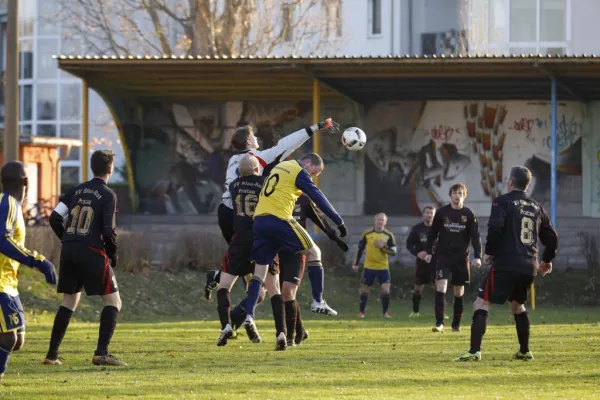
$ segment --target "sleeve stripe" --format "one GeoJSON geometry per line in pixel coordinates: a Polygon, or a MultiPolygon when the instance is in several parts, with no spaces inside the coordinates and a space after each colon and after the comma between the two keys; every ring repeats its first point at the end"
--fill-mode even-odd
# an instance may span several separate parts
{"type": "Polygon", "coordinates": [[[18,251],[24,256],[27,257],[34,257],[32,258],[38,259],[38,257],[36,257],[37,254],[31,252],[27,249],[23,247],[16,243],[12,237],[7,237],[8,242],[18,251]]]}
{"type": "Polygon", "coordinates": [[[9,209],[6,221],[6,227],[7,231],[10,231],[14,230],[14,226],[16,219],[16,208],[15,200],[11,197],[13,196],[8,196],[8,205],[9,209]]]}

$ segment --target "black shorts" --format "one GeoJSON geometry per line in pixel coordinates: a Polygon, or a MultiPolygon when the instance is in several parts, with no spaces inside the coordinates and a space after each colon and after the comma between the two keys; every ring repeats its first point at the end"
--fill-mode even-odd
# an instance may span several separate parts
{"type": "Polygon", "coordinates": [[[415,285],[419,285],[432,284],[435,282],[435,263],[426,263],[417,259],[415,262],[415,285]]]}
{"type": "Polygon", "coordinates": [[[300,285],[304,273],[306,256],[298,252],[294,253],[286,250],[283,250],[278,253],[280,272],[281,270],[280,282],[289,282],[298,286],[300,285]]]}
{"type": "Polygon", "coordinates": [[[73,294],[81,292],[83,288],[88,296],[97,295],[107,295],[113,293],[118,292],[118,287],[114,273],[105,251],[90,247],[84,244],[75,242],[73,243],[63,243],[61,252],[58,285],[57,288],[57,293],[73,294]]]}
{"type": "Polygon", "coordinates": [[[438,260],[436,263],[436,280],[450,280],[450,284],[456,286],[463,286],[466,284],[470,283],[470,264],[468,261],[464,262],[452,262],[444,260],[438,260]]]}
{"type": "Polygon", "coordinates": [[[527,274],[511,271],[496,270],[493,266],[479,289],[478,297],[494,304],[503,304],[507,301],[515,301],[520,304],[525,304],[529,290],[534,280],[534,276],[527,274]]]}
{"type": "Polygon", "coordinates": [[[253,241],[251,235],[246,237],[240,236],[234,236],[230,243],[222,265],[222,271],[231,275],[240,276],[244,276],[248,274],[252,274],[254,271],[254,264],[250,261],[250,257],[252,250],[253,241]]]}
{"type": "Polygon", "coordinates": [[[230,243],[234,234],[234,210],[221,203],[219,206],[217,211],[218,223],[224,238],[228,244],[230,243]]]}

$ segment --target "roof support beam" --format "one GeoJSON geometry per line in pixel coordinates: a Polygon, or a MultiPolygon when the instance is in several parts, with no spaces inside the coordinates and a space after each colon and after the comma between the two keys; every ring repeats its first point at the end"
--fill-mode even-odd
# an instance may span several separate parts
{"type": "Polygon", "coordinates": [[[351,102],[360,104],[360,101],[354,98],[347,93],[324,82],[316,75],[314,71],[305,65],[301,65],[294,63],[293,66],[299,71],[303,73],[310,78],[319,82],[321,86],[340,94],[344,98],[351,102]]]}
{"type": "Polygon", "coordinates": [[[568,93],[574,98],[579,101],[586,103],[586,101],[584,97],[575,92],[569,87],[565,84],[557,81],[553,73],[545,66],[537,62],[533,64],[536,68],[542,72],[542,74],[551,80],[551,82],[554,81],[557,86],[564,90],[568,93]]]}

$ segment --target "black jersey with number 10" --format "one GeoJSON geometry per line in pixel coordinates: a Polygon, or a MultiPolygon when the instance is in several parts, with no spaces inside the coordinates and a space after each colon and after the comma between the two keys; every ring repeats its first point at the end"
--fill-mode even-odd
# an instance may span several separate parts
{"type": "Polygon", "coordinates": [[[229,190],[233,202],[234,214],[234,231],[236,235],[247,235],[251,236],[253,233],[253,217],[258,200],[265,178],[257,175],[250,175],[237,178],[230,185],[229,190]]]}
{"type": "Polygon", "coordinates": [[[492,205],[490,217],[488,224],[488,232],[485,249],[485,253],[494,257],[494,267],[498,270],[508,270],[528,274],[536,275],[538,263],[538,239],[545,247],[542,257],[543,261],[550,262],[555,257],[558,244],[558,236],[545,211],[539,203],[527,196],[524,192],[516,190],[496,198],[492,205]]]}

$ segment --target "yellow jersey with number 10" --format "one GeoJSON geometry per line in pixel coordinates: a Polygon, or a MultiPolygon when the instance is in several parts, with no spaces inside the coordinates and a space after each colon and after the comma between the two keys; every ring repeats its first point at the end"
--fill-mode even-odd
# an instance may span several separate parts
{"type": "Polygon", "coordinates": [[[293,212],[296,201],[302,195],[302,191],[296,186],[296,180],[303,167],[295,160],[291,160],[282,162],[275,166],[265,181],[255,210],[254,217],[265,215],[271,215],[284,220],[293,218],[293,212]]]}

